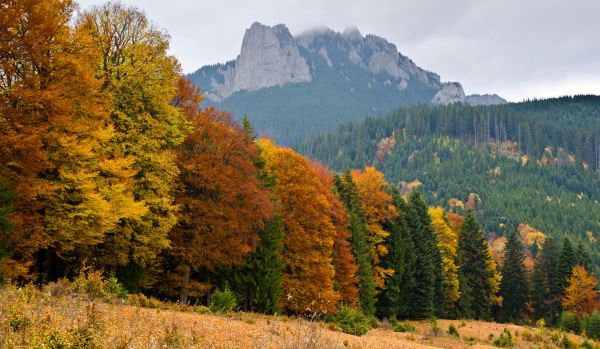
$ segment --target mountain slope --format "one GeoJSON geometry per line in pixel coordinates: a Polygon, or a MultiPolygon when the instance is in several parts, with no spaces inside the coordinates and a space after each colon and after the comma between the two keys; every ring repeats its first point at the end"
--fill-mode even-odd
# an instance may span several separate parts
{"type": "Polygon", "coordinates": [[[331,130],[344,122],[387,112],[397,107],[432,102],[444,104],[457,101],[473,103],[506,103],[499,97],[467,99],[460,83],[443,83],[437,74],[422,69],[407,57],[399,53],[395,45],[378,36],[370,35],[363,36],[357,29],[348,29],[341,34],[325,28],[309,31],[294,38],[283,24],[270,27],[255,22],[245,33],[240,54],[236,59],[223,64],[205,66],[187,77],[205,92],[208,103],[231,112],[237,117],[247,114],[259,133],[265,134],[284,144],[292,144],[324,130],[331,130]]]}
{"type": "Polygon", "coordinates": [[[490,235],[502,234],[524,222],[554,237],[568,236],[586,243],[593,253],[596,266],[600,265],[600,249],[596,240],[600,230],[600,97],[581,96],[498,106],[476,107],[457,105],[434,107],[413,107],[399,110],[385,117],[345,125],[334,132],[318,136],[298,146],[299,150],[326,163],[336,170],[342,170],[375,164],[390,181],[405,187],[420,182],[429,203],[460,211],[465,205],[474,207],[490,235]]]}

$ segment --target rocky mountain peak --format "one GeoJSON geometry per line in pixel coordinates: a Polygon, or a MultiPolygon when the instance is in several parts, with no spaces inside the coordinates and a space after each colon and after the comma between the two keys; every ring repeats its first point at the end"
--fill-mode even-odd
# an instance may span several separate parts
{"type": "Polygon", "coordinates": [[[283,23],[271,26],[255,22],[245,32],[240,52],[236,59],[225,64],[204,67],[192,75],[192,79],[199,85],[211,101],[220,102],[239,91],[254,91],[265,88],[297,83],[304,83],[322,79],[344,79],[343,83],[337,82],[334,86],[349,85],[346,89],[351,93],[365,86],[369,89],[367,93],[376,89],[378,84],[392,94],[397,93],[400,100],[404,92],[420,88],[422,96],[420,102],[444,103],[465,102],[471,104],[497,104],[507,102],[495,95],[466,96],[460,83],[442,83],[439,75],[421,68],[410,59],[399,52],[397,46],[384,38],[370,34],[363,36],[357,27],[348,27],[342,32],[336,32],[326,27],[315,28],[294,37],[283,23]]]}
{"type": "Polygon", "coordinates": [[[218,68],[217,73],[220,77],[210,77],[210,88],[205,88],[208,97],[213,100],[219,101],[238,91],[244,90],[253,91],[263,88],[286,84],[311,81],[310,69],[305,58],[301,56],[295,40],[285,25],[281,24],[271,27],[255,22],[246,30],[239,55],[233,63],[218,68]]]}
{"type": "Polygon", "coordinates": [[[465,94],[461,84],[457,82],[448,82],[442,84],[441,88],[434,96],[431,101],[432,103],[439,104],[450,104],[458,102],[465,102],[465,94]]]}

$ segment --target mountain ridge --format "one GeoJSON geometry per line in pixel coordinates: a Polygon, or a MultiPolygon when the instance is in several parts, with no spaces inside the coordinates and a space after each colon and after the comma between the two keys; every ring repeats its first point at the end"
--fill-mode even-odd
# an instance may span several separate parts
{"type": "MultiPolygon", "coordinates": [[[[481,98],[469,99],[459,82],[442,82],[439,74],[423,69],[397,49],[396,45],[379,36],[370,34],[364,35],[356,28],[348,28],[341,33],[325,27],[309,30],[293,36],[284,24],[268,26],[255,22],[246,30],[239,56],[225,63],[206,66],[186,76],[205,93],[207,103],[231,112],[237,119],[247,113],[259,133],[264,133],[284,144],[292,144],[318,132],[332,129],[343,122],[387,112],[401,106],[432,103],[443,104],[458,102],[476,104],[481,98]],[[315,127],[305,127],[306,123],[315,127]]],[[[506,103],[501,97],[486,99],[487,103],[499,104],[506,103]]]]}

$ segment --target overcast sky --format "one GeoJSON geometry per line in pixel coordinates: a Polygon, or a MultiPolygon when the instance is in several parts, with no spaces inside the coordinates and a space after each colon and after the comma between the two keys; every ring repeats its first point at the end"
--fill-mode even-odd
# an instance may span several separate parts
{"type": "MultiPolygon", "coordinates": [[[[600,94],[600,0],[450,0],[366,0],[362,1],[344,0],[204,0],[196,1],[174,0],[121,0],[143,9],[151,20],[172,35],[171,51],[180,61],[185,72],[191,72],[206,64],[223,63],[236,57],[239,52],[244,32],[255,20],[268,25],[284,23],[294,35],[315,27],[326,26],[340,32],[346,27],[356,26],[364,34],[371,33],[385,38],[396,45],[401,53],[411,58],[417,65],[441,75],[442,81],[458,81],[462,83],[466,93],[497,93],[510,101],[518,101],[526,98],[588,93],[600,94]]],[[[100,0],[79,0],[82,9],[105,2],[100,0]]]]}

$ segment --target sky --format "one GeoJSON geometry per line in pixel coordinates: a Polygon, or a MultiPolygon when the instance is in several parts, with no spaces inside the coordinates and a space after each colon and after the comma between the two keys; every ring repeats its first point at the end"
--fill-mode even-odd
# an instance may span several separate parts
{"type": "MultiPolygon", "coordinates": [[[[443,81],[460,81],[467,93],[496,93],[510,101],[577,94],[600,94],[600,0],[594,0],[394,0],[245,0],[120,0],[142,9],[157,26],[167,31],[171,37],[171,53],[179,59],[185,73],[192,72],[204,65],[224,62],[234,59],[239,53],[245,29],[256,21],[269,25],[284,23],[294,35],[323,25],[339,32],[348,27],[356,27],[364,34],[376,34],[395,44],[400,52],[423,68],[440,74],[443,81]]],[[[102,4],[102,0],[78,0],[81,8],[102,4]]]]}

